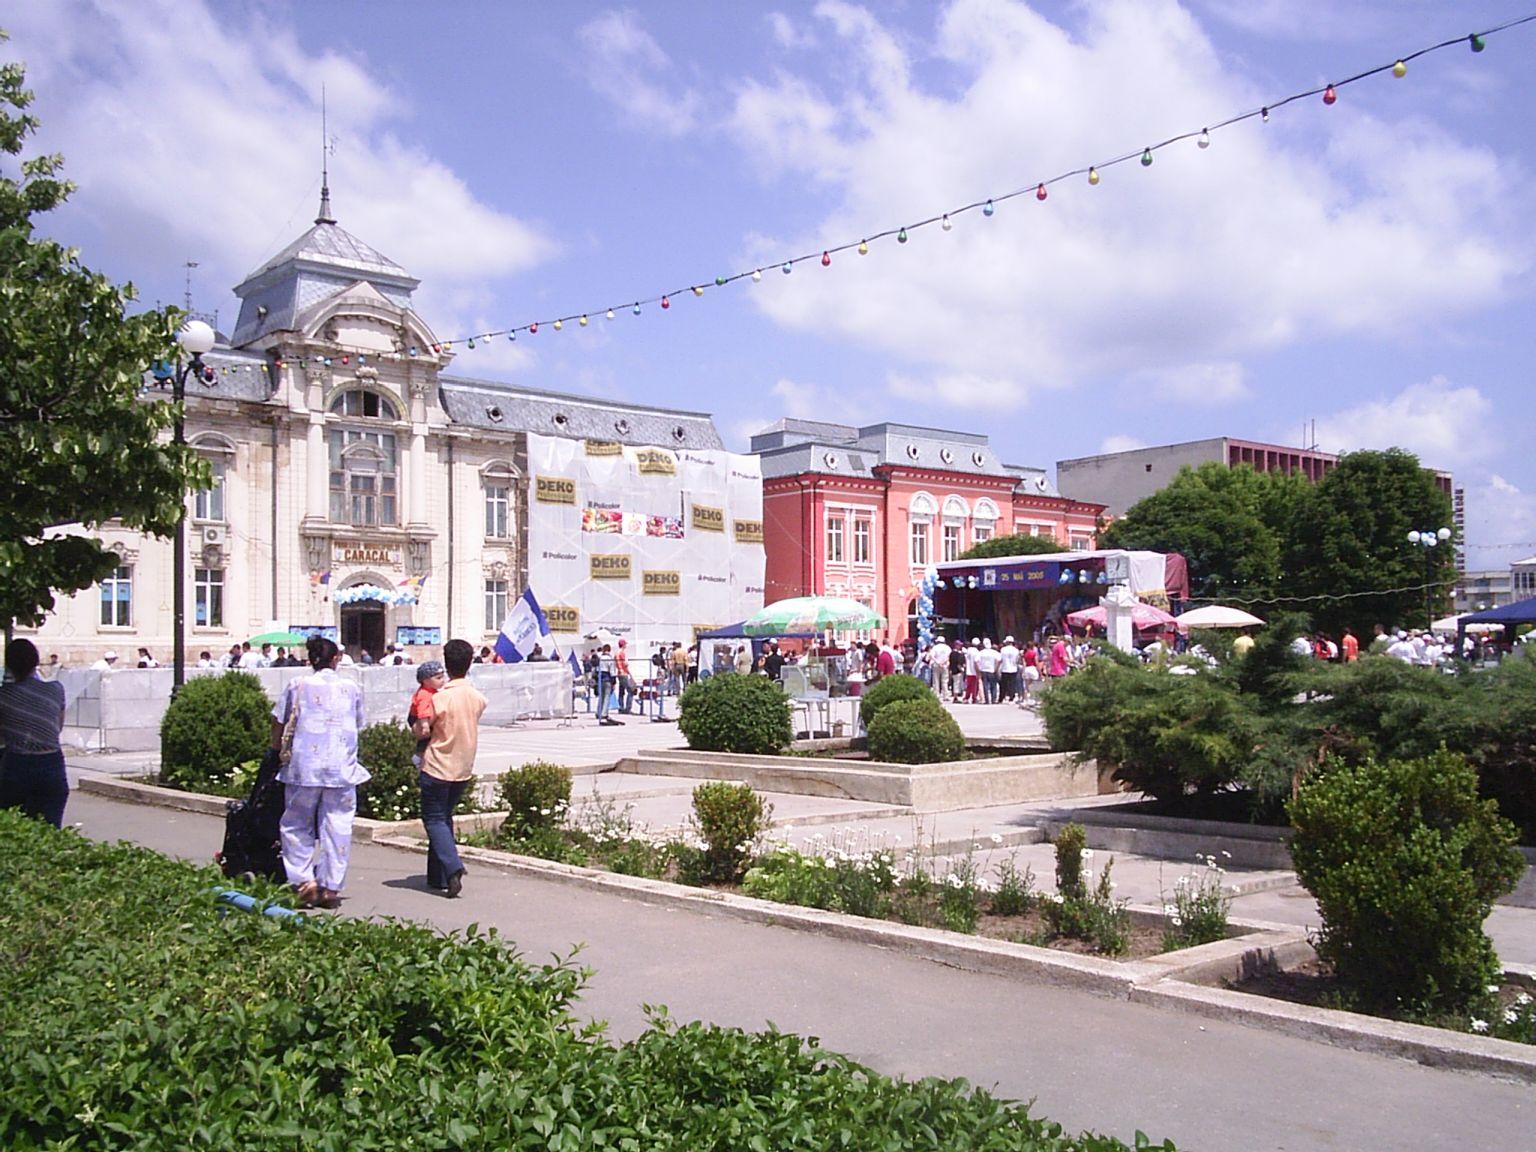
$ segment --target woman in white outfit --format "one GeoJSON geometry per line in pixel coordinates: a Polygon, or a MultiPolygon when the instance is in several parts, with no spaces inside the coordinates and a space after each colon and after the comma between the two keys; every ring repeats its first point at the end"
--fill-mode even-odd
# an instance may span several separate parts
{"type": "Polygon", "coordinates": [[[335,673],[341,655],[335,642],[319,637],[310,637],[306,648],[313,675],[290,680],[273,711],[273,747],[289,743],[292,753],[277,777],[285,785],[286,805],[279,827],[284,868],[302,906],[339,907],[347,869],[356,807],[356,788],[371,776],[357,761],[357,736],[365,721],[361,687],[335,673]],[[290,742],[283,739],[292,710],[297,709],[290,742]]]}

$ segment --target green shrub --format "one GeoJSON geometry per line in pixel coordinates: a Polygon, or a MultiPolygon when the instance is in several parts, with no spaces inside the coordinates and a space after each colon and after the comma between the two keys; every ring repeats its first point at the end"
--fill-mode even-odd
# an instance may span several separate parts
{"type": "Polygon", "coordinates": [[[1126,910],[1126,901],[1113,898],[1112,859],[1106,863],[1093,890],[1046,901],[1042,909],[1055,934],[1088,942],[1099,953],[1112,956],[1123,954],[1129,946],[1129,916],[1126,910]]]}
{"type": "Polygon", "coordinates": [[[498,782],[498,801],[508,814],[503,825],[504,834],[517,839],[528,838],[539,830],[557,828],[569,810],[572,782],[571,772],[567,767],[545,761],[533,761],[503,773],[498,782]]]}
{"type": "Polygon", "coordinates": [[[1296,829],[1290,848],[1299,880],[1318,901],[1322,922],[1317,942],[1319,956],[1331,965],[1349,1000],[1365,1009],[1411,1015],[1465,1011],[1482,998],[1499,970],[1494,950],[1482,927],[1496,898],[1512,890],[1524,867],[1511,825],[1498,816],[1495,803],[1478,800],[1476,777],[1462,756],[1441,752],[1423,759],[1330,763],[1305,782],[1289,808],[1296,829]]]}
{"type": "Polygon", "coordinates": [[[868,729],[868,750],[871,761],[912,764],[935,763],[959,760],[965,756],[965,739],[957,723],[941,702],[930,694],[927,698],[899,700],[879,709],[868,729]]]}
{"type": "Polygon", "coordinates": [[[692,795],[694,821],[704,842],[701,864],[703,880],[707,883],[730,884],[740,880],[761,836],[767,831],[773,808],[747,785],[716,781],[697,785],[692,795]]]}
{"type": "Polygon", "coordinates": [[[546,1148],[801,1149],[857,1146],[857,1134],[877,1133],[881,1147],[1007,1149],[1029,1152],[1126,1152],[1123,1143],[1104,1137],[1063,1135],[1057,1125],[958,1080],[907,1082],[881,1075],[795,1035],[673,1023],[660,1008],[635,1040],[617,1043],[573,1011],[584,977],[572,964],[529,965],[492,933],[444,933],[428,925],[346,918],[299,921],[222,911],[209,896],[219,874],[126,845],[100,845],[7,811],[0,815],[0,1035],[15,1059],[0,1060],[0,1127],[7,1149],[80,1148],[546,1148]]]}
{"type": "Polygon", "coordinates": [[[1017,863],[1017,854],[1013,853],[1001,861],[997,869],[997,885],[992,894],[990,912],[998,916],[1013,916],[1025,914],[1036,904],[1033,868],[1027,864],[1021,872],[1017,863]]]}
{"type": "Polygon", "coordinates": [[[1081,825],[1070,823],[1059,829],[1054,842],[1056,887],[1058,895],[1065,899],[1080,899],[1086,895],[1086,888],[1083,878],[1083,855],[1086,845],[1086,833],[1081,825]]]}
{"type": "MultiPolygon", "coordinates": [[[[1536,651],[1528,651],[1527,655],[1504,660],[1496,669],[1476,671],[1457,680],[1464,681],[1466,698],[1477,703],[1468,734],[1468,756],[1478,771],[1480,794],[1497,802],[1501,814],[1516,824],[1525,845],[1536,845],[1536,651]]],[[[1525,644],[1524,650],[1536,649],[1536,644],[1525,644]]]]}
{"type": "Polygon", "coordinates": [[[161,784],[192,791],[233,794],[235,770],[244,762],[260,759],[271,743],[271,703],[257,677],[246,672],[230,671],[221,676],[189,678],[168,705],[161,724],[161,784]]]}
{"type": "Polygon", "coordinates": [[[410,762],[417,742],[407,726],[397,719],[365,726],[358,734],[357,753],[359,763],[370,771],[371,779],[358,788],[357,814],[365,818],[392,821],[420,818],[420,769],[410,762]]]}
{"type": "Polygon", "coordinates": [[[701,680],[686,689],[679,700],[679,727],[691,749],[732,753],[767,755],[777,754],[791,742],[793,735],[790,702],[779,685],[763,676],[749,675],[720,675],[701,680]]]}
{"type": "Polygon", "coordinates": [[[899,701],[923,699],[937,699],[932,690],[917,677],[899,673],[883,677],[865,691],[860,698],[860,719],[866,731],[877,713],[887,705],[899,701]]]}

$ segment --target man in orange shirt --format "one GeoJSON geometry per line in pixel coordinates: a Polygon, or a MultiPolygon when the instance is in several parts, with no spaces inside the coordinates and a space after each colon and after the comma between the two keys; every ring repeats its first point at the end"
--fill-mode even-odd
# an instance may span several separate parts
{"type": "Polygon", "coordinates": [[[1359,644],[1358,640],[1353,634],[1351,629],[1345,628],[1340,645],[1343,661],[1347,663],[1355,662],[1358,658],[1359,644]]]}
{"type": "Polygon", "coordinates": [[[429,842],[427,877],[429,887],[444,891],[450,899],[460,895],[465,870],[455,845],[452,817],[458,802],[474,780],[473,768],[478,748],[478,724],[488,701],[466,678],[475,653],[468,642],[455,639],[444,645],[443,660],[450,680],[434,694],[429,724],[429,741],[424,755],[419,783],[422,791],[422,819],[429,842]]]}
{"type": "Polygon", "coordinates": [[[628,715],[632,711],[635,687],[629,663],[626,639],[620,638],[618,642],[615,664],[616,683],[618,695],[619,713],[628,715]]]}

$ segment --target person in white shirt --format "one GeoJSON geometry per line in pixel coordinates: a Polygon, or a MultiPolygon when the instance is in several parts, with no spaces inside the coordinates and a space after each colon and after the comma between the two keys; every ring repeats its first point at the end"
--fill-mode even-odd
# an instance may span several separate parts
{"type": "Polygon", "coordinates": [[[999,700],[999,678],[1000,654],[991,644],[990,637],[983,640],[982,648],[977,652],[976,659],[977,667],[981,682],[983,702],[987,704],[996,704],[999,700]]]}
{"type": "Polygon", "coordinates": [[[1408,663],[1414,663],[1416,654],[1412,643],[1404,632],[1398,631],[1394,639],[1387,649],[1387,655],[1408,663]]]}
{"type": "Polygon", "coordinates": [[[253,670],[261,667],[261,657],[259,652],[251,649],[247,641],[240,646],[242,650],[239,663],[239,667],[244,670],[253,670]]]}
{"type": "Polygon", "coordinates": [[[213,659],[210,651],[205,650],[200,653],[200,656],[196,666],[203,669],[210,669],[218,667],[216,663],[213,659]]]}
{"type": "Polygon", "coordinates": [[[1308,657],[1313,656],[1314,652],[1313,646],[1306,636],[1302,635],[1296,637],[1291,643],[1290,648],[1295,655],[1308,657]]]}
{"type": "Polygon", "coordinates": [[[980,639],[973,637],[970,647],[965,650],[965,681],[964,702],[971,703],[979,703],[981,698],[978,658],[980,650],[980,639]]]}
{"type": "Polygon", "coordinates": [[[1018,692],[1021,655],[1013,636],[1009,635],[1005,639],[999,653],[1000,699],[1010,701],[1016,699],[1018,692]]]}
{"type": "Polygon", "coordinates": [[[948,679],[949,660],[951,648],[941,634],[927,652],[927,659],[931,672],[931,684],[936,694],[942,698],[948,679]]]}
{"type": "Polygon", "coordinates": [[[91,669],[100,671],[109,670],[115,667],[118,655],[114,650],[107,650],[102,657],[91,665],[91,669]]]}

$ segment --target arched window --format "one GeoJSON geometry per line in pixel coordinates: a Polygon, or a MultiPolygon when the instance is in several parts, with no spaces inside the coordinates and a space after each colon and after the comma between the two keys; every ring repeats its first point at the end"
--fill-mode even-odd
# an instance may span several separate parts
{"type": "Polygon", "coordinates": [[[390,400],[374,392],[363,389],[352,389],[337,395],[331,404],[330,411],[333,415],[358,418],[374,418],[393,421],[398,419],[396,408],[390,400]]]}
{"type": "Polygon", "coordinates": [[[232,442],[221,436],[206,435],[193,439],[191,446],[210,463],[213,474],[213,487],[197,490],[194,494],[194,505],[192,517],[195,521],[226,522],[226,474],[234,459],[235,448],[232,442]]]}
{"type": "Polygon", "coordinates": [[[964,549],[964,524],[969,514],[969,509],[964,499],[952,494],[945,497],[943,504],[943,517],[940,554],[942,562],[951,562],[957,560],[964,549]]]}
{"type": "Polygon", "coordinates": [[[977,500],[973,510],[973,526],[972,535],[974,544],[992,539],[995,534],[996,525],[1001,516],[997,505],[989,498],[982,498],[977,500]]]}
{"type": "Polygon", "coordinates": [[[909,560],[912,567],[926,567],[931,561],[931,540],[934,520],[938,510],[937,502],[931,494],[919,492],[913,496],[909,506],[909,560]]]}

